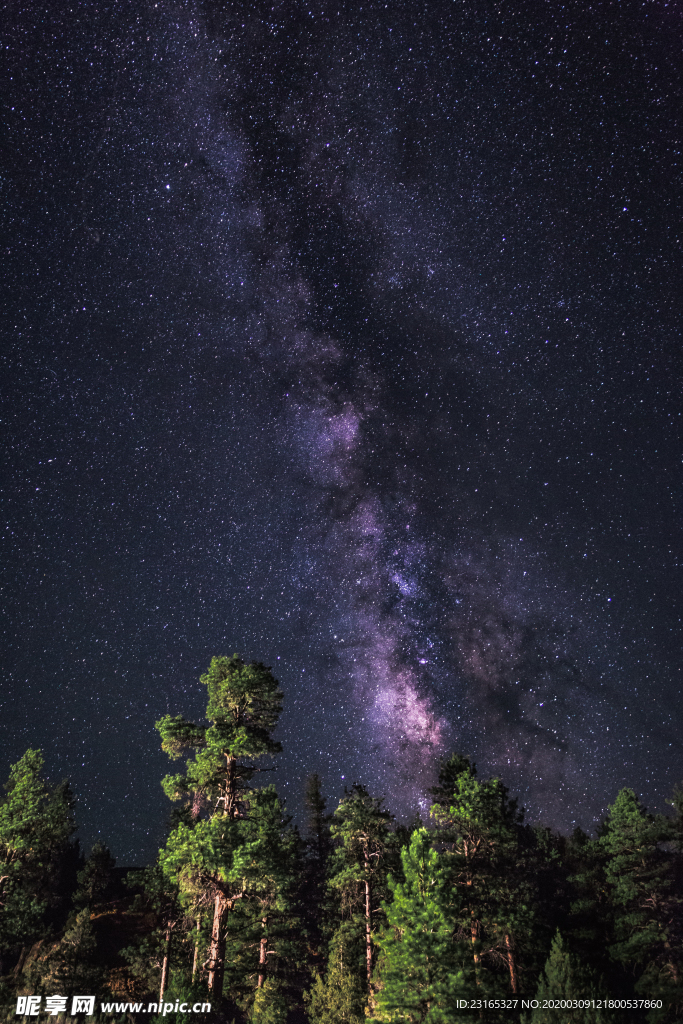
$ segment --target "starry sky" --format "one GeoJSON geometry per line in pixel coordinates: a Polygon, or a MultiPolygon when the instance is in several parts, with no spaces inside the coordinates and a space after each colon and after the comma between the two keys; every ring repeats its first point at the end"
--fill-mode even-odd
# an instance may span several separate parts
{"type": "Polygon", "coordinates": [[[505,781],[535,820],[563,830],[594,827],[621,786],[630,785],[656,810],[683,776],[681,676],[681,55],[683,11],[679,2],[354,2],[294,0],[27,3],[12,0],[4,11],[2,104],[3,480],[1,774],[30,746],[43,748],[49,777],[73,781],[83,844],[102,838],[123,863],[145,862],[161,842],[170,807],[158,785],[168,768],[153,723],[164,713],[202,717],[206,693],[197,680],[213,654],[238,652],[272,666],[285,692],[275,784],[295,812],[308,774],[317,770],[332,805],[348,783],[361,781],[404,820],[422,809],[438,758],[456,749],[505,781]]]}

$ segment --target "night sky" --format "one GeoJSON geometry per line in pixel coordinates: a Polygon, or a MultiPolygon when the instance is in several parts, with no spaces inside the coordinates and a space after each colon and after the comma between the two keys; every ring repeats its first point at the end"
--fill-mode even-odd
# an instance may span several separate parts
{"type": "Polygon", "coordinates": [[[319,772],[332,807],[346,785],[360,780],[405,821],[423,807],[437,759],[454,749],[475,758],[481,775],[499,774],[535,820],[563,830],[593,827],[624,784],[657,810],[683,775],[681,655],[681,166],[683,8],[679,2],[363,3],[19,2],[4,7],[2,90],[3,480],[1,774],[30,746],[44,749],[49,778],[73,781],[83,844],[102,838],[123,863],[144,862],[162,842],[170,807],[158,784],[168,769],[153,723],[165,713],[202,717],[207,693],[197,680],[213,655],[237,652],[271,665],[286,695],[274,781],[294,812],[309,772],[319,772]]]}

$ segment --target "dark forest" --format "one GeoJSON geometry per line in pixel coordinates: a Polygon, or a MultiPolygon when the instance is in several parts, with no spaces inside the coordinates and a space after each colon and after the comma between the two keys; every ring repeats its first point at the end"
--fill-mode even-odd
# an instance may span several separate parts
{"type": "Polygon", "coordinates": [[[380,798],[354,783],[330,814],[316,774],[309,777],[304,828],[295,827],[274,786],[260,775],[283,748],[273,737],[284,697],[269,667],[234,656],[215,657],[201,679],[208,696],[204,723],[169,714],[156,723],[164,752],[182,768],[161,782],[173,805],[167,839],[154,863],[136,871],[118,867],[105,844],[98,842],[84,858],[75,839],[74,804],[67,781],[53,788],[43,780],[41,751],[29,750],[12,768],[0,812],[0,853],[3,863],[0,944],[4,1001],[28,1012],[26,997],[52,998],[52,1016],[64,1016],[75,995],[96,995],[94,1018],[183,1020],[192,1009],[218,1020],[253,1024],[399,1022],[447,1024],[469,1020],[497,1021],[517,1017],[527,1022],[628,1020],[673,1024],[683,1013],[683,790],[674,791],[670,816],[649,814],[632,789],[620,790],[593,839],[578,828],[568,837],[530,823],[500,778],[480,779],[472,762],[456,752],[442,761],[427,820],[398,825],[380,798]]]}

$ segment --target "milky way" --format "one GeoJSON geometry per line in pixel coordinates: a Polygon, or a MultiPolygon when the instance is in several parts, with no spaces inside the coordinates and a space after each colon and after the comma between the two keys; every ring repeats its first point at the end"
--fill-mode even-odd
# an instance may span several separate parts
{"type": "Polygon", "coordinates": [[[680,268],[680,117],[673,16],[661,3],[611,13],[545,3],[516,14],[495,7],[358,6],[143,4],[102,13],[83,2],[68,13],[35,7],[12,14],[4,207],[9,243],[5,277],[9,445],[3,585],[9,614],[3,653],[10,683],[3,694],[3,756],[8,766],[29,745],[44,747],[51,775],[73,779],[86,842],[99,834],[123,859],[140,860],[158,846],[167,810],[157,782],[166,769],[152,725],[162,713],[202,714],[200,674],[214,653],[238,652],[273,665],[286,694],[276,783],[296,810],[307,772],[320,771],[331,802],[351,781],[362,781],[404,819],[422,811],[438,759],[456,748],[509,785],[534,819],[562,828],[592,827],[620,786],[629,784],[658,808],[683,773],[680,721],[680,299],[672,285],[680,268]]]}

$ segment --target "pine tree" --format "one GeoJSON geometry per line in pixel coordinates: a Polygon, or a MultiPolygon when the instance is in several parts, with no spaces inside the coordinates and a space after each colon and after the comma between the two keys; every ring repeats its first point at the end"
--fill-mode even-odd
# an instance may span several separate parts
{"type": "Polygon", "coordinates": [[[584,1006],[580,1004],[599,1000],[604,994],[599,987],[597,978],[583,963],[579,958],[568,951],[558,930],[553,940],[550,952],[540,979],[536,993],[536,1000],[539,1005],[533,1009],[529,1019],[529,1024],[590,1024],[600,1024],[609,1018],[606,1011],[593,1005],[584,1006]],[[549,1001],[574,1001],[578,1001],[578,1005],[568,1010],[561,1008],[548,1008],[545,1004],[549,1001]]]}
{"type": "Polygon", "coordinates": [[[250,1018],[250,1024],[286,1024],[288,1016],[288,1006],[285,998],[276,979],[268,978],[261,987],[257,990],[250,1018]]]}
{"type": "Polygon", "coordinates": [[[357,969],[357,951],[353,949],[355,937],[343,926],[337,930],[332,941],[326,974],[324,978],[320,975],[316,976],[310,989],[304,996],[308,1016],[312,1024],[365,1024],[366,1019],[364,1011],[368,997],[365,980],[357,969]]]}
{"type": "Polygon", "coordinates": [[[376,913],[382,915],[381,902],[388,895],[387,874],[398,845],[390,829],[391,815],[381,807],[381,800],[371,797],[361,785],[356,784],[345,795],[333,815],[331,833],[336,846],[330,862],[329,887],[338,894],[342,918],[347,918],[363,930],[365,970],[367,991],[370,994],[373,966],[373,918],[376,913]]]}
{"type": "Polygon", "coordinates": [[[258,662],[247,664],[237,655],[213,658],[208,670],[200,679],[208,690],[207,726],[191,723],[180,717],[166,716],[156,724],[162,738],[162,748],[174,759],[194,752],[194,758],[187,762],[185,773],[166,777],[162,783],[169,798],[182,800],[189,813],[189,820],[181,821],[169,838],[166,848],[160,853],[160,863],[167,876],[178,878],[185,903],[196,913],[212,904],[212,926],[207,965],[209,990],[219,1000],[223,990],[226,916],[246,893],[240,849],[244,838],[234,825],[248,813],[244,792],[258,768],[241,760],[278,752],[282,746],[271,738],[282,706],[282,694],[270,670],[258,662]]]}
{"type": "Polygon", "coordinates": [[[611,992],[614,986],[615,965],[608,954],[612,915],[605,875],[606,852],[599,843],[577,827],[567,843],[566,860],[569,869],[570,901],[570,913],[567,925],[567,934],[571,936],[572,946],[585,962],[589,962],[605,979],[611,992]]]}
{"type": "Polygon", "coordinates": [[[42,779],[44,762],[40,751],[29,749],[17,763],[11,767],[9,779],[5,787],[6,795],[0,806],[0,958],[23,945],[24,949],[42,933],[47,911],[55,895],[53,891],[58,880],[60,860],[75,829],[72,798],[67,782],[52,788],[42,779]]]}
{"type": "MultiPolygon", "coordinates": [[[[279,993],[278,999],[291,989],[295,975],[306,957],[298,901],[298,889],[300,865],[300,841],[273,786],[248,793],[249,813],[236,824],[241,840],[238,856],[245,895],[228,918],[226,929],[226,980],[237,1006],[248,1011],[260,990],[267,985],[270,996],[279,993]]],[[[258,1001],[264,1014],[266,1004],[261,997],[258,1001]]]]}
{"type": "Polygon", "coordinates": [[[382,952],[377,974],[379,986],[372,1020],[389,1024],[400,1021],[415,1024],[452,1024],[458,1019],[456,1004],[457,998],[470,998],[475,994],[471,953],[467,939],[458,939],[448,870],[444,868],[443,859],[432,847],[430,834],[423,827],[414,831],[409,847],[401,851],[404,882],[395,882],[390,876],[389,883],[394,899],[385,906],[387,924],[378,944],[382,952]]]}
{"type": "Polygon", "coordinates": [[[634,990],[643,998],[662,998],[667,1009],[683,1002],[683,947],[680,920],[683,915],[683,898],[674,885],[674,854],[672,846],[676,836],[676,826],[664,816],[649,814],[631,789],[622,789],[608,811],[608,815],[600,830],[598,844],[605,857],[604,873],[610,905],[612,926],[609,955],[626,970],[638,977],[634,990]]]}
{"type": "Polygon", "coordinates": [[[301,880],[301,901],[310,955],[315,972],[324,954],[324,946],[330,938],[327,883],[327,866],[332,847],[330,824],[333,815],[326,813],[326,802],[322,794],[320,779],[316,773],[308,778],[305,797],[306,817],[306,829],[304,839],[305,858],[301,880]]]}
{"type": "Polygon", "coordinates": [[[501,781],[496,778],[481,782],[476,779],[476,767],[460,755],[454,755],[442,766],[438,785],[433,792],[435,799],[432,813],[447,849],[446,862],[450,871],[461,932],[469,935],[476,982],[482,995],[487,992],[504,994],[505,987],[517,994],[519,990],[518,938],[531,929],[533,892],[521,864],[520,838],[523,815],[501,781]],[[506,987],[499,977],[498,968],[504,964],[509,981],[506,987]]]}
{"type": "Polygon", "coordinates": [[[92,848],[91,852],[82,869],[77,876],[77,888],[73,898],[74,906],[80,909],[88,908],[93,909],[105,900],[112,882],[113,872],[116,862],[107,847],[102,842],[97,842],[92,848]]]}
{"type": "Polygon", "coordinates": [[[148,994],[161,1004],[164,999],[175,972],[188,967],[188,946],[193,946],[194,935],[190,936],[191,924],[180,905],[178,884],[165,876],[158,863],[145,869],[132,871],[127,875],[126,886],[137,891],[130,910],[134,914],[143,914],[153,922],[151,929],[140,935],[134,944],[122,950],[121,955],[128,962],[130,972],[135,979],[143,984],[148,994]],[[175,938],[180,932],[180,939],[175,938]]]}

